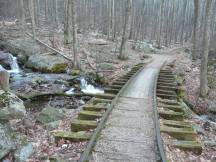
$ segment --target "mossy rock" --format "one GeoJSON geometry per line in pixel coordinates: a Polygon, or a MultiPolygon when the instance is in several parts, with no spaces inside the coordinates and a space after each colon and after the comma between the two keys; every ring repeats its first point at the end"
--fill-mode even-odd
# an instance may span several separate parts
{"type": "Polygon", "coordinates": [[[86,120],[74,120],[73,122],[72,120],[71,127],[71,131],[75,132],[82,131],[86,131],[91,129],[95,129],[97,127],[97,123],[96,121],[86,120]]]}
{"type": "Polygon", "coordinates": [[[86,141],[90,139],[92,134],[92,133],[85,131],[76,132],[72,132],[68,131],[70,132],[64,131],[59,131],[57,132],[56,132],[53,134],[55,138],[55,142],[58,143],[58,141],[62,139],[67,140],[73,142],[77,142],[86,141]]]}
{"type": "Polygon", "coordinates": [[[181,140],[196,140],[196,132],[192,129],[194,128],[181,128],[171,127],[163,125],[160,127],[160,131],[164,133],[166,133],[175,138],[181,140]]]}
{"type": "Polygon", "coordinates": [[[201,143],[200,143],[196,141],[188,141],[182,140],[184,141],[180,140],[169,140],[171,141],[167,141],[166,144],[171,146],[176,147],[185,151],[191,151],[198,155],[200,155],[202,152],[202,147],[201,143]]]}
{"type": "Polygon", "coordinates": [[[89,111],[81,111],[80,113],[79,111],[78,118],[78,119],[83,120],[95,120],[102,117],[103,114],[99,112],[89,111]]]}
{"type": "Polygon", "coordinates": [[[71,75],[74,76],[80,75],[81,71],[78,69],[72,69],[71,71],[71,75]]]}
{"type": "Polygon", "coordinates": [[[66,73],[67,67],[67,65],[65,64],[55,64],[52,68],[51,72],[56,73],[66,73]]]}

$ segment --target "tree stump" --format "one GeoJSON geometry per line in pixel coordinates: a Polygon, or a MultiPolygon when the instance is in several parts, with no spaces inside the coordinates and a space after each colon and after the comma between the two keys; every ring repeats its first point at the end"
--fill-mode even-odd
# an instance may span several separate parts
{"type": "Polygon", "coordinates": [[[7,70],[5,70],[0,64],[0,89],[4,90],[5,91],[9,91],[9,72],[8,74],[7,70]]]}

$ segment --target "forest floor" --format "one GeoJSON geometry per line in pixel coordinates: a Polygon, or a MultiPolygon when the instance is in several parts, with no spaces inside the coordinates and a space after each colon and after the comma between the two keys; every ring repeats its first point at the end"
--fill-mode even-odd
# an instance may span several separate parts
{"type": "MultiPolygon", "coordinates": [[[[71,160],[78,160],[86,144],[85,142],[73,143],[65,143],[65,141],[61,141],[56,145],[50,131],[46,130],[42,125],[36,122],[36,118],[42,109],[48,105],[48,103],[55,106],[56,103],[63,102],[63,107],[67,104],[75,104],[73,109],[63,109],[65,117],[60,123],[57,129],[69,130],[71,121],[72,121],[80,110],[80,106],[87,102],[89,98],[78,98],[74,97],[68,98],[51,98],[42,105],[35,106],[35,104],[32,106],[26,105],[27,111],[28,109],[27,122],[31,120],[32,125],[29,126],[22,123],[24,122],[15,120],[11,122],[12,126],[18,131],[27,137],[28,141],[33,142],[34,152],[28,162],[35,162],[44,161],[51,157],[65,158],[71,160]]],[[[118,60],[118,49],[120,40],[115,42],[107,40],[106,36],[96,32],[90,32],[88,33],[82,33],[78,34],[79,50],[78,52],[81,59],[81,64],[82,70],[86,73],[99,71],[100,75],[104,77],[106,84],[111,83],[114,79],[130,70],[132,66],[140,62],[144,58],[147,53],[137,51],[132,49],[133,43],[128,44],[127,49],[129,56],[128,60],[122,61],[118,60]],[[109,64],[109,70],[105,69],[104,71],[98,64],[105,63],[109,64]]],[[[199,98],[199,74],[200,60],[193,62],[191,61],[190,56],[180,45],[176,45],[171,48],[166,48],[156,53],[168,53],[176,56],[176,60],[174,70],[179,77],[178,78],[185,88],[185,99],[193,106],[197,113],[202,114],[213,115],[208,111],[210,106],[214,108],[216,95],[216,81],[215,72],[212,76],[211,87],[207,99],[204,100],[199,98]]],[[[199,139],[206,145],[203,145],[203,153],[199,156],[189,153],[183,152],[177,149],[174,149],[173,159],[182,159],[184,162],[188,157],[188,161],[203,161],[203,162],[215,160],[216,150],[215,148],[216,144],[216,132],[215,128],[210,126],[205,122],[198,120],[193,120],[199,133],[199,139]]],[[[48,31],[47,29],[38,31],[38,39],[39,39],[50,46],[64,52],[68,57],[73,58],[69,46],[65,47],[63,44],[63,31],[57,31],[48,31]]],[[[11,26],[13,27],[1,28],[0,33],[2,35],[7,39],[13,40],[16,39],[20,43],[33,42],[27,35],[24,39],[22,32],[15,26],[11,26]]],[[[48,52],[43,48],[41,48],[41,54],[48,52]]],[[[47,88],[47,84],[40,90],[43,91],[47,88]]]]}

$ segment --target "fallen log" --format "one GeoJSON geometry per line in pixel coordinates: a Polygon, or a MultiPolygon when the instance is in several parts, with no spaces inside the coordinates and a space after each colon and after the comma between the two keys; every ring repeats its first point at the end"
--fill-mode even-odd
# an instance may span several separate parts
{"type": "MultiPolygon", "coordinates": [[[[36,41],[47,48],[48,48],[58,54],[70,61],[74,61],[73,60],[65,55],[65,54],[58,50],[53,48],[54,47],[51,47],[40,40],[36,38],[35,39],[36,41]]],[[[34,39],[32,35],[30,33],[26,33],[26,34],[34,39]]]]}
{"type": "Polygon", "coordinates": [[[4,90],[5,91],[9,91],[9,72],[8,74],[7,70],[5,70],[0,64],[0,89],[4,90]]]}

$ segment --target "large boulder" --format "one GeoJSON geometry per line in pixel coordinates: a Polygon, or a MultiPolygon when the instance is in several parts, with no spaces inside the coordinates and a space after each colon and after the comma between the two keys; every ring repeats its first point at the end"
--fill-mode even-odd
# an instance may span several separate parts
{"type": "Polygon", "coordinates": [[[10,69],[10,61],[11,55],[9,53],[5,53],[2,51],[0,51],[0,66],[1,64],[4,68],[9,69],[10,69]]]}
{"type": "Polygon", "coordinates": [[[30,68],[34,70],[46,73],[46,72],[59,73],[65,73],[67,69],[68,61],[69,60],[67,60],[61,56],[57,55],[49,54],[38,54],[30,56],[26,64],[24,65],[28,68],[30,68]]]}
{"type": "Polygon", "coordinates": [[[37,121],[43,124],[45,124],[56,121],[60,120],[64,118],[64,114],[62,110],[56,108],[50,107],[52,106],[48,106],[44,108],[37,118],[37,121]]]}
{"type": "Polygon", "coordinates": [[[0,90],[0,122],[1,120],[6,121],[8,121],[12,119],[20,119],[24,117],[26,113],[25,107],[22,100],[18,98],[15,94],[8,92],[6,92],[2,90],[0,90]]]}
{"type": "Polygon", "coordinates": [[[0,122],[0,162],[2,158],[3,158],[14,149],[14,143],[12,139],[12,135],[13,133],[8,123],[4,124],[1,124],[0,122]]]}
{"type": "Polygon", "coordinates": [[[152,53],[156,52],[156,49],[152,46],[154,45],[145,42],[139,41],[137,42],[133,45],[133,49],[138,51],[148,53],[152,53]]]}
{"type": "Polygon", "coordinates": [[[28,139],[24,136],[12,130],[10,125],[9,122],[5,122],[7,123],[0,123],[0,161],[6,161],[5,157],[10,153],[14,154],[15,161],[18,162],[23,162],[27,160],[33,152],[33,147],[31,143],[26,140],[28,139]]]}

